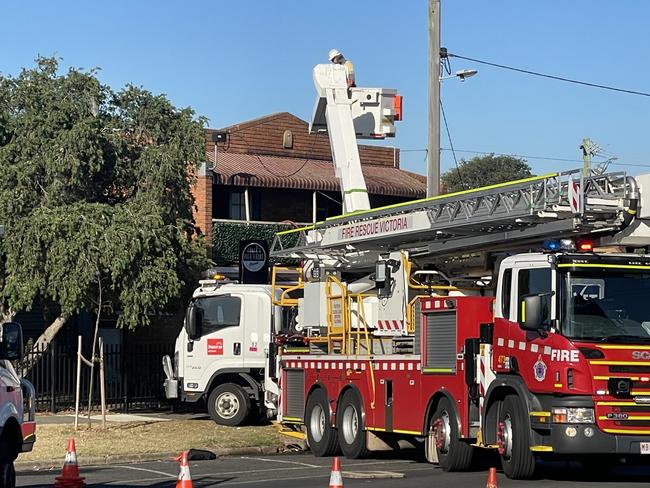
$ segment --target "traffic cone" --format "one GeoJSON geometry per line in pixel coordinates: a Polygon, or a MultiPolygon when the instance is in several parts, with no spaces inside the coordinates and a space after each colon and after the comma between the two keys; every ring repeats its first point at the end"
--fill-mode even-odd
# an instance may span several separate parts
{"type": "Polygon", "coordinates": [[[176,460],[180,462],[180,467],[178,479],[176,484],[176,488],[192,488],[192,483],[188,460],[188,452],[184,451],[176,460]]]}
{"type": "Polygon", "coordinates": [[[341,469],[340,461],[339,457],[335,457],[332,464],[330,480],[329,484],[329,488],[343,488],[342,474],[341,469]]]}
{"type": "Polygon", "coordinates": [[[486,486],[486,488],[497,488],[496,468],[492,467],[490,468],[489,469],[488,476],[486,486]]]}
{"type": "Polygon", "coordinates": [[[55,478],[55,482],[54,486],[57,488],[81,488],[86,487],[85,478],[79,476],[79,468],[77,462],[75,443],[72,437],[68,441],[67,449],[61,476],[55,478]]]}

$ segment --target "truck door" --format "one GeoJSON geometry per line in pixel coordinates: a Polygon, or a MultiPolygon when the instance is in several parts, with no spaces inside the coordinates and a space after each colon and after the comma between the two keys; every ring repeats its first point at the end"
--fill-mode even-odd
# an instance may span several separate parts
{"type": "Polygon", "coordinates": [[[243,337],[243,363],[245,368],[264,368],[266,361],[266,353],[270,340],[271,323],[272,317],[270,296],[260,293],[255,294],[251,293],[246,296],[246,318],[242,321],[243,337]]]}
{"type": "Polygon", "coordinates": [[[215,371],[228,368],[241,369],[244,364],[244,334],[242,325],[244,321],[245,310],[243,306],[244,297],[237,294],[226,294],[213,296],[199,297],[194,303],[201,311],[202,319],[200,327],[200,338],[187,342],[184,353],[185,357],[184,379],[185,389],[190,390],[203,391],[215,371]]]}
{"type": "Polygon", "coordinates": [[[527,332],[522,330],[516,322],[522,313],[520,304],[524,296],[532,294],[545,294],[542,298],[544,325],[550,328],[555,314],[555,307],[556,299],[551,293],[555,288],[553,282],[554,276],[552,271],[548,265],[544,267],[520,267],[513,269],[516,273],[516,289],[517,306],[513,307],[515,317],[510,329],[509,353],[512,358],[516,358],[516,365],[519,372],[524,378],[534,378],[531,389],[551,383],[550,364],[551,356],[550,352],[553,344],[553,334],[544,337],[535,332],[527,332]]]}

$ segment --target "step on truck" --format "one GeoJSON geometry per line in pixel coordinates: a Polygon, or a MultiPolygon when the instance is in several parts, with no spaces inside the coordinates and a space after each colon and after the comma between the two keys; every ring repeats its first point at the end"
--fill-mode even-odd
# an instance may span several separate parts
{"type": "Polygon", "coordinates": [[[20,325],[12,322],[0,324],[0,488],[15,488],[16,478],[14,467],[14,462],[21,452],[28,452],[32,450],[35,440],[35,390],[29,381],[19,378],[13,366],[11,361],[20,361],[23,352],[22,333],[20,325]]]}

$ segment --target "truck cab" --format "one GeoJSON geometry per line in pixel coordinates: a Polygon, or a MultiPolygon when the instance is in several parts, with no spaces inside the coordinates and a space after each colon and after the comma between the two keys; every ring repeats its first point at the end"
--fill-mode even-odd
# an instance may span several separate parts
{"type": "Polygon", "coordinates": [[[266,401],[265,374],[268,354],[274,328],[280,321],[280,309],[273,304],[272,287],[268,285],[255,285],[232,283],[223,283],[213,280],[203,280],[200,287],[196,289],[187,309],[183,327],[176,340],[173,364],[169,356],[162,359],[167,378],[164,385],[167,398],[193,403],[200,400],[206,402],[208,411],[215,422],[224,425],[240,425],[250,417],[274,413],[273,403],[266,401]]]}
{"type": "MultiPolygon", "coordinates": [[[[616,453],[622,457],[650,453],[650,316],[646,300],[650,297],[650,256],[643,254],[594,252],[588,244],[578,245],[584,252],[576,252],[575,246],[567,251],[560,250],[514,255],[503,260],[500,267],[495,307],[493,364],[497,377],[487,395],[487,420],[501,418],[502,396],[496,390],[503,387],[516,392],[523,409],[530,413],[531,443],[538,451],[559,454],[579,453],[589,455],[616,453]]],[[[502,457],[511,455],[507,441],[513,434],[506,423],[496,421],[498,428],[487,427],[484,432],[485,443],[499,444],[502,457]]]]}
{"type": "Polygon", "coordinates": [[[35,395],[33,386],[27,380],[19,378],[11,362],[21,360],[23,348],[21,327],[18,323],[9,322],[0,325],[0,485],[4,488],[15,488],[15,472],[13,464],[18,455],[22,452],[27,452],[32,450],[35,439],[35,395]]]}

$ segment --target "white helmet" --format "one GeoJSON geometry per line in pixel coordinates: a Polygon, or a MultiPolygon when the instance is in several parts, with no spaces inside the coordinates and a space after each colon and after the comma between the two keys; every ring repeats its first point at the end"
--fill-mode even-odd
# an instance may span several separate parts
{"type": "Polygon", "coordinates": [[[332,61],[339,56],[341,56],[341,52],[339,50],[335,49],[331,49],[329,52],[328,57],[329,55],[329,60],[332,61]]]}

